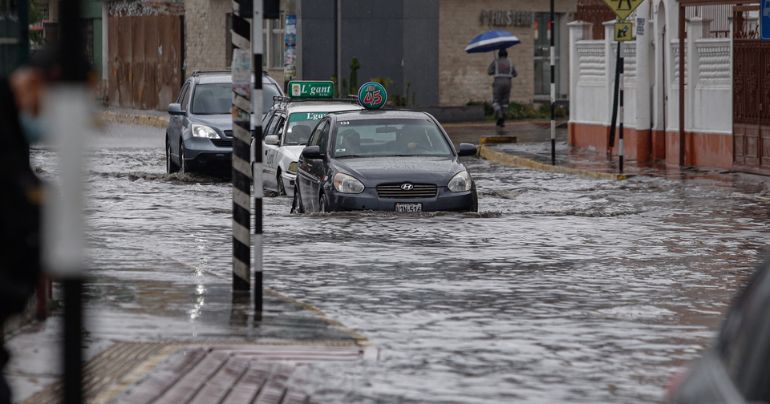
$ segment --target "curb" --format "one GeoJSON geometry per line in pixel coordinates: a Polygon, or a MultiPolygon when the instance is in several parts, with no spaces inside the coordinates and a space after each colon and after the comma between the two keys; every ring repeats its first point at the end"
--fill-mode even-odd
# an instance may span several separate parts
{"type": "Polygon", "coordinates": [[[517,143],[517,136],[482,136],[479,140],[480,145],[491,144],[506,144],[517,143]]]}
{"type": "Polygon", "coordinates": [[[168,117],[164,116],[147,114],[146,115],[122,112],[110,111],[103,111],[101,114],[101,120],[105,123],[111,123],[126,124],[150,126],[158,128],[167,128],[169,121],[168,117]]]}
{"type": "Polygon", "coordinates": [[[344,333],[348,334],[352,338],[354,343],[361,349],[366,349],[372,347],[373,345],[366,336],[346,326],[340,322],[330,318],[319,308],[309,303],[298,300],[269,288],[265,288],[265,293],[273,296],[286,302],[294,305],[314,314],[322,321],[344,333]]]}
{"type": "Polygon", "coordinates": [[[493,149],[485,145],[481,145],[479,155],[483,158],[494,163],[507,166],[527,168],[541,171],[565,174],[581,176],[590,178],[606,180],[626,180],[630,177],[625,174],[617,174],[598,172],[562,166],[555,166],[543,163],[530,159],[513,155],[493,149]]]}

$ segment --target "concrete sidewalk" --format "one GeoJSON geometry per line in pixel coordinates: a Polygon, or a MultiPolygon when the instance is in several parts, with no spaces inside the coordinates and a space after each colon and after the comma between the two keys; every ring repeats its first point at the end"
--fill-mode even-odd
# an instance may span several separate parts
{"type": "MultiPolygon", "coordinates": [[[[119,298],[111,288],[115,281],[96,276],[86,287],[88,301],[86,313],[84,387],[87,402],[105,403],[110,402],[220,402],[228,396],[258,398],[258,403],[304,402],[313,398],[292,375],[303,365],[328,361],[343,362],[377,357],[377,352],[362,335],[327,317],[319,309],[270,290],[266,291],[262,321],[255,320],[249,297],[231,294],[228,284],[209,278],[206,294],[199,298],[206,301],[196,312],[178,312],[175,306],[190,306],[184,294],[166,293],[156,301],[146,300],[142,306],[121,310],[98,300],[119,298]]],[[[56,312],[47,321],[27,326],[8,340],[7,345],[13,356],[5,372],[17,401],[27,403],[57,403],[62,393],[60,364],[62,317],[56,312]]],[[[141,281],[134,284],[153,295],[170,287],[162,282],[141,281]]]]}
{"type": "Polygon", "coordinates": [[[444,126],[455,144],[466,142],[479,145],[479,156],[497,164],[608,180],[623,180],[635,176],[662,177],[672,179],[707,178],[733,181],[736,176],[747,180],[764,182],[767,178],[721,169],[701,169],[673,167],[662,164],[640,164],[634,160],[625,160],[623,174],[619,170],[619,159],[617,155],[609,156],[602,151],[573,148],[567,144],[567,131],[563,124],[557,127],[556,164],[552,164],[551,155],[550,128],[549,121],[516,121],[507,123],[506,128],[499,130],[491,123],[448,124],[444,126]],[[516,143],[504,142],[500,144],[483,144],[482,140],[492,140],[504,136],[517,138],[516,143]]]}

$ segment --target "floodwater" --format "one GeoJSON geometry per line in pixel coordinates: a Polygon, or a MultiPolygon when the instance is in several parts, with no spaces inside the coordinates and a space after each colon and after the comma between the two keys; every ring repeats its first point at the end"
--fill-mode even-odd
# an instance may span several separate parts
{"type": "MultiPolygon", "coordinates": [[[[480,214],[365,214],[291,215],[289,198],[265,198],[265,284],[271,288],[319,307],[330,317],[364,334],[379,350],[378,359],[342,364],[310,364],[300,369],[305,389],[321,402],[609,402],[655,402],[661,398],[669,378],[708,345],[732,296],[744,283],[767,249],[770,192],[765,184],[742,176],[693,176],[685,180],[641,177],[615,182],[496,166],[472,158],[466,162],[478,184],[480,214]]],[[[178,293],[200,294],[201,282],[187,280],[205,275],[209,295],[229,284],[231,244],[231,192],[228,182],[199,176],[164,175],[162,131],[115,125],[91,150],[89,219],[92,262],[98,276],[121,282],[120,294],[104,285],[91,287],[92,301],[120,310],[141,310],[148,300],[163,302],[164,294],[142,295],[141,284],[160,282],[183,290],[178,293]]],[[[216,329],[215,320],[196,315],[207,302],[199,297],[170,310],[185,321],[216,329]]],[[[51,169],[52,153],[38,149],[33,159],[44,175],[51,169]]]]}

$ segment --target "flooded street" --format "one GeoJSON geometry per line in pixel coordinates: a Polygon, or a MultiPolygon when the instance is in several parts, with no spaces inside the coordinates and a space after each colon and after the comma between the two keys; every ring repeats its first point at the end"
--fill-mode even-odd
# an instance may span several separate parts
{"type": "MultiPolygon", "coordinates": [[[[379,360],[363,360],[354,365],[327,363],[302,367],[309,393],[322,402],[586,402],[657,402],[671,376],[709,343],[731,298],[763,256],[769,242],[770,194],[766,185],[739,175],[681,179],[637,177],[621,183],[491,165],[483,160],[469,159],[467,164],[479,186],[479,214],[366,214],[290,215],[290,198],[265,198],[265,284],[272,289],[317,306],[330,317],[364,334],[379,350],[379,360]]],[[[197,330],[214,328],[214,320],[198,314],[231,282],[231,187],[225,180],[164,174],[163,133],[160,129],[117,125],[93,145],[89,181],[91,200],[88,208],[95,284],[88,289],[93,299],[119,312],[135,310],[153,298],[169,314],[181,314],[197,330]],[[163,293],[148,293],[141,285],[156,281],[170,288],[163,293]],[[165,293],[191,296],[168,305],[163,303],[165,293]]],[[[36,149],[33,160],[44,177],[50,170],[54,153],[36,149]]],[[[132,338],[132,329],[126,329],[122,338],[132,338]]]]}

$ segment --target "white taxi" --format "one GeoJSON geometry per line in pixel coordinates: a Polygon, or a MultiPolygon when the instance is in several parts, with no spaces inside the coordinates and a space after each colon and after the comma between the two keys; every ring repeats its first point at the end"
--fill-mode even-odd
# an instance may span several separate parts
{"type": "Polygon", "coordinates": [[[296,179],[297,165],[300,155],[307,143],[313,129],[320,120],[330,112],[351,111],[364,109],[354,99],[344,100],[317,97],[309,98],[295,96],[290,98],[277,98],[276,103],[266,116],[263,122],[263,186],[265,190],[274,192],[280,195],[292,195],[296,179]]]}

